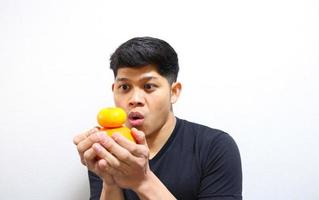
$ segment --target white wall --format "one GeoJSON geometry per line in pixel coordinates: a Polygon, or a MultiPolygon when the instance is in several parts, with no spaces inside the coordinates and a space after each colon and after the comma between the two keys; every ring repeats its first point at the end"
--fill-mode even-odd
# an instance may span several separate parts
{"type": "Polygon", "coordinates": [[[119,44],[135,36],[154,36],[167,40],[178,51],[181,67],[180,79],[184,84],[183,93],[175,108],[177,116],[225,130],[235,138],[241,151],[244,177],[244,199],[249,200],[304,200],[319,199],[318,185],[319,151],[318,147],[319,95],[318,69],[319,65],[319,0],[223,1],[156,1],[87,1],[69,0],[51,1],[31,0],[4,1],[0,2],[0,145],[0,200],[25,199],[66,199],[83,200],[88,198],[88,186],[85,168],[80,165],[72,139],[74,135],[95,125],[95,113],[103,106],[113,105],[110,87],[113,78],[108,66],[109,56],[119,44]]]}

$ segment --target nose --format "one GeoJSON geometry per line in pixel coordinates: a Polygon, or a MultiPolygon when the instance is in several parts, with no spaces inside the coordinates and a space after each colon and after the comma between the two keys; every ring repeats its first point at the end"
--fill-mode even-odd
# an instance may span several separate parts
{"type": "Polygon", "coordinates": [[[132,94],[129,100],[129,103],[130,107],[139,107],[144,106],[145,101],[144,96],[144,92],[136,88],[132,91],[132,94]]]}

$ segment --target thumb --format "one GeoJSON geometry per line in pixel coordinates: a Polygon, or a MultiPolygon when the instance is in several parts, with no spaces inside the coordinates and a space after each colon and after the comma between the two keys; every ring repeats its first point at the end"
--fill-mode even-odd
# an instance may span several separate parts
{"type": "Polygon", "coordinates": [[[137,144],[142,144],[147,146],[147,142],[146,139],[145,134],[144,132],[139,130],[135,128],[132,128],[131,131],[133,136],[136,141],[137,144]]]}

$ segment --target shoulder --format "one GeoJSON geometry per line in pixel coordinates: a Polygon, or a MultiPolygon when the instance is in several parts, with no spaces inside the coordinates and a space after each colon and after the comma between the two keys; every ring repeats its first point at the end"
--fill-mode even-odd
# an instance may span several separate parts
{"type": "Polygon", "coordinates": [[[208,126],[178,118],[178,119],[180,126],[180,131],[182,131],[184,136],[188,137],[192,137],[194,140],[198,142],[211,144],[213,142],[225,142],[229,140],[233,140],[231,136],[227,133],[219,129],[208,127],[208,126]]]}
{"type": "Polygon", "coordinates": [[[241,199],[242,185],[242,174],[240,154],[237,145],[232,137],[227,133],[221,130],[213,128],[184,120],[179,121],[182,125],[184,133],[182,137],[192,140],[193,155],[198,161],[201,177],[201,181],[199,189],[199,197],[207,197],[212,198],[218,195],[221,197],[235,197],[230,199],[241,199]]]}
{"type": "Polygon", "coordinates": [[[228,160],[229,159],[235,159],[240,160],[239,150],[237,145],[231,135],[219,129],[213,128],[200,124],[192,122],[182,119],[178,119],[181,127],[180,130],[184,133],[181,133],[182,137],[185,142],[192,146],[194,152],[198,157],[203,168],[207,168],[207,165],[211,164],[210,161],[216,161],[222,159],[228,160]]]}

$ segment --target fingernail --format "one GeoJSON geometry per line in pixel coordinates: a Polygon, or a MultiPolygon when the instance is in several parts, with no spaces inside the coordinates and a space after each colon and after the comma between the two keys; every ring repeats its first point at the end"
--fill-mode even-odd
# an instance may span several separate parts
{"type": "Polygon", "coordinates": [[[139,138],[143,137],[143,134],[141,132],[137,132],[138,137],[141,137],[139,138]]]}
{"type": "Polygon", "coordinates": [[[93,147],[95,151],[100,152],[101,151],[101,147],[97,144],[94,144],[93,147]]]}

